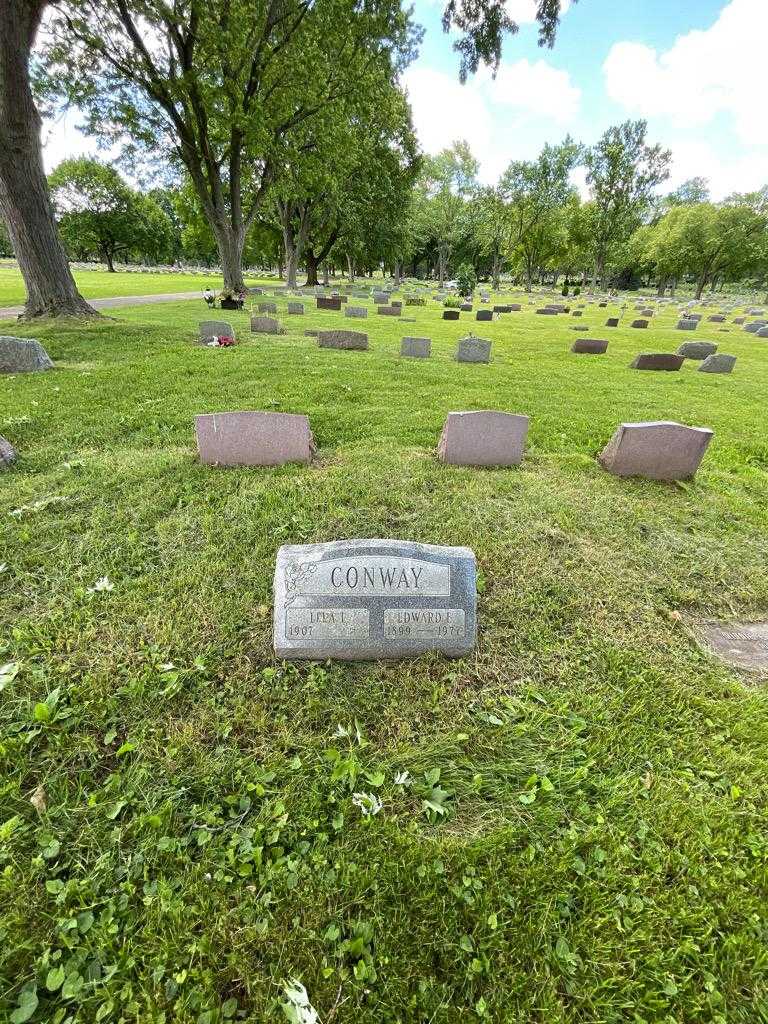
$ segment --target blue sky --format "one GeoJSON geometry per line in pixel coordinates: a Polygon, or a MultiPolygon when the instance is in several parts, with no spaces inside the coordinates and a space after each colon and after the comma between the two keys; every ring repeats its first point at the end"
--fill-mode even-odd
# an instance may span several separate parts
{"type": "Polygon", "coordinates": [[[593,142],[609,125],[631,117],[649,120],[649,140],[660,142],[674,152],[670,187],[698,174],[709,178],[714,198],[768,184],[768,135],[765,111],[765,48],[768,37],[768,0],[581,0],[567,4],[554,49],[539,48],[533,16],[534,0],[507,0],[508,11],[521,22],[520,33],[507,39],[501,68],[495,81],[483,70],[463,88],[458,82],[458,58],[440,24],[441,0],[417,0],[414,17],[427,30],[419,58],[405,75],[418,135],[426,151],[433,152],[457,138],[466,138],[480,162],[483,181],[495,181],[511,159],[529,159],[547,142],[560,141],[568,132],[581,142],[593,142]]]}
{"type": "MultiPolygon", "coordinates": [[[[508,9],[521,25],[520,32],[506,41],[502,65],[495,82],[485,69],[463,87],[458,82],[458,57],[440,23],[442,0],[415,0],[415,19],[427,30],[419,58],[404,75],[422,148],[433,153],[460,137],[466,139],[480,162],[480,177],[489,184],[497,179],[511,160],[534,158],[545,142],[558,142],[568,133],[585,144],[595,141],[610,124],[641,116],[649,121],[649,139],[673,150],[673,165],[669,188],[697,174],[709,178],[714,199],[736,191],[751,191],[768,183],[768,136],[765,97],[765,50],[768,39],[768,0],[563,0],[565,9],[554,49],[539,48],[533,14],[536,0],[507,0],[508,9]]],[[[44,128],[45,158],[48,170],[66,156],[95,151],[95,141],[84,139],[76,130],[77,116],[73,114],[44,128]]]]}

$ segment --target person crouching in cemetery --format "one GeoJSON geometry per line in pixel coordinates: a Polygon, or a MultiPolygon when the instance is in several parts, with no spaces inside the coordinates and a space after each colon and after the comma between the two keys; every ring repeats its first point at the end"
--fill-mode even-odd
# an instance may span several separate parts
{"type": "Polygon", "coordinates": [[[213,308],[215,301],[215,295],[208,285],[204,292],[204,299],[209,308],[213,308]]]}

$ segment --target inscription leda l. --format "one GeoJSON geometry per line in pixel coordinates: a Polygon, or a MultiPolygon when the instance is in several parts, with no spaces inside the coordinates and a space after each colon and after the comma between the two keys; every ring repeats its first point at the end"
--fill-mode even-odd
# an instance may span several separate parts
{"type": "Polygon", "coordinates": [[[369,639],[369,611],[363,608],[319,608],[291,607],[286,610],[286,635],[292,639],[369,639]]]}
{"type": "Polygon", "coordinates": [[[295,660],[413,658],[431,650],[454,656],[470,654],[476,640],[476,570],[474,554],[469,549],[380,539],[343,541],[312,545],[283,546],[278,551],[275,571],[274,644],[277,657],[295,660]]]}
{"type": "Polygon", "coordinates": [[[377,556],[372,554],[330,559],[314,563],[311,569],[305,564],[293,575],[291,597],[322,595],[373,597],[400,595],[428,597],[446,597],[450,595],[450,565],[409,558],[386,555],[377,556]]]}
{"type": "Polygon", "coordinates": [[[400,640],[434,638],[463,638],[465,634],[465,614],[463,609],[414,607],[406,608],[384,609],[384,634],[386,638],[400,640]]]}

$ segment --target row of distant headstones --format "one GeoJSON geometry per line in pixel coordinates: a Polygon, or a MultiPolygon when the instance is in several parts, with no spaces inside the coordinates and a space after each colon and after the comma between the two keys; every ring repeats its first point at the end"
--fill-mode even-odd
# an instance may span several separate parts
{"type": "MultiPolygon", "coordinates": [[[[715,342],[685,342],[675,353],[640,353],[632,363],[631,369],[678,371],[686,359],[703,361],[699,370],[711,373],[731,373],[736,363],[736,356],[718,354],[715,342]]],[[[306,334],[317,338],[320,347],[333,349],[365,351],[369,348],[368,335],[362,332],[341,330],[308,330],[306,334]]],[[[458,362],[490,363],[492,344],[490,340],[470,336],[459,340],[455,357],[458,362]]],[[[227,322],[205,321],[200,324],[200,343],[217,346],[220,338],[234,338],[234,329],[227,322]]],[[[414,358],[429,358],[431,354],[431,339],[422,337],[403,337],[401,341],[400,356],[414,358]]],[[[572,353],[598,355],[607,353],[608,341],[603,339],[579,338],[571,346],[572,353]]],[[[283,333],[278,321],[268,317],[261,317],[251,321],[251,328],[259,333],[274,334],[283,333]]]]}
{"type": "MultiPolygon", "coordinates": [[[[308,416],[299,414],[253,411],[238,411],[198,415],[195,422],[198,451],[202,462],[207,465],[260,467],[311,462],[315,447],[308,416]]],[[[713,436],[713,430],[670,422],[621,423],[597,459],[612,474],[622,477],[634,476],[667,481],[689,479],[694,476],[713,436]]],[[[523,458],[529,424],[529,416],[495,411],[449,412],[437,448],[439,461],[456,466],[489,468],[518,466],[523,458]]]]}
{"type": "MultiPolygon", "coordinates": [[[[330,297],[316,296],[316,303],[319,310],[340,311],[343,305],[345,317],[368,318],[368,308],[346,305],[348,297],[339,295],[330,297]]],[[[479,321],[490,321],[498,314],[522,311],[522,305],[518,303],[496,304],[492,310],[478,310],[475,317],[479,321]]],[[[541,315],[557,315],[561,313],[569,313],[576,318],[582,316],[586,305],[572,311],[568,305],[551,303],[534,311],[541,315]]],[[[388,305],[379,305],[377,311],[379,315],[402,316],[403,302],[391,300],[385,295],[374,295],[374,302],[381,300],[387,301],[388,305]]],[[[699,314],[682,311],[682,317],[676,325],[679,330],[696,330],[703,317],[699,314]]],[[[631,328],[643,329],[648,327],[650,318],[654,316],[654,310],[640,305],[635,308],[640,311],[642,317],[632,321],[631,328]]],[[[458,309],[445,309],[442,314],[444,320],[458,320],[461,312],[473,312],[472,302],[466,302],[458,309]]],[[[761,337],[768,337],[768,320],[755,320],[744,329],[761,337]]],[[[302,315],[306,312],[303,303],[288,301],[286,312],[290,315],[302,315]]],[[[261,302],[257,307],[260,313],[278,314],[277,303],[261,302]]],[[[727,316],[724,312],[708,316],[708,323],[727,323],[727,316]]],[[[605,327],[619,327],[620,317],[607,319],[605,327]]],[[[746,320],[745,316],[733,318],[734,325],[744,325],[746,320]]],[[[760,315],[762,310],[749,310],[748,315],[760,315]]],[[[606,307],[608,302],[600,301],[597,307],[606,307]]],[[[265,333],[279,333],[275,329],[265,333]]]]}
{"type": "MultiPolygon", "coordinates": [[[[644,296],[634,301],[634,309],[643,315],[652,316],[656,306],[663,310],[668,306],[677,305],[680,313],[684,314],[697,306],[702,308],[719,307],[719,315],[724,316],[742,308],[747,315],[762,315],[764,310],[751,307],[747,298],[737,296],[724,303],[721,298],[692,300],[682,304],[673,297],[644,296]]],[[[361,291],[346,285],[343,291],[338,289],[329,290],[322,287],[311,289],[289,289],[285,287],[274,289],[272,293],[275,297],[298,296],[339,299],[343,302],[348,301],[350,295],[355,298],[371,300],[378,305],[392,303],[393,296],[399,293],[399,289],[369,290],[361,291]]],[[[582,309],[593,304],[603,308],[610,304],[619,305],[619,295],[600,295],[581,299],[576,305],[582,309]]],[[[427,301],[431,294],[425,289],[409,289],[403,291],[405,295],[427,301]]],[[[557,297],[557,292],[543,292],[533,296],[527,293],[522,296],[529,306],[535,305],[542,295],[557,297]]],[[[450,295],[447,291],[431,292],[432,300],[442,302],[450,295]]],[[[480,301],[485,304],[491,301],[491,293],[480,290],[480,301]]],[[[547,307],[563,311],[566,307],[563,303],[547,303],[547,307]]],[[[255,296],[267,294],[266,289],[252,288],[249,293],[255,296]]],[[[623,310],[630,308],[630,303],[624,302],[619,306],[623,310]]],[[[507,291],[499,294],[519,295],[519,291],[507,291]]]]}

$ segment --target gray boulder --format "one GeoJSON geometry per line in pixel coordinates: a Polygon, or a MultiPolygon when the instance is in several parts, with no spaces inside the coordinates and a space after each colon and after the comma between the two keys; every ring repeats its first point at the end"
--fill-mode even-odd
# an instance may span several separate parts
{"type": "Polygon", "coordinates": [[[34,339],[25,339],[6,336],[0,336],[0,373],[19,373],[43,371],[53,369],[53,363],[40,342],[34,339]]]}
{"type": "Polygon", "coordinates": [[[7,468],[16,460],[16,451],[12,445],[4,438],[0,435],[0,470],[7,468]]]}

